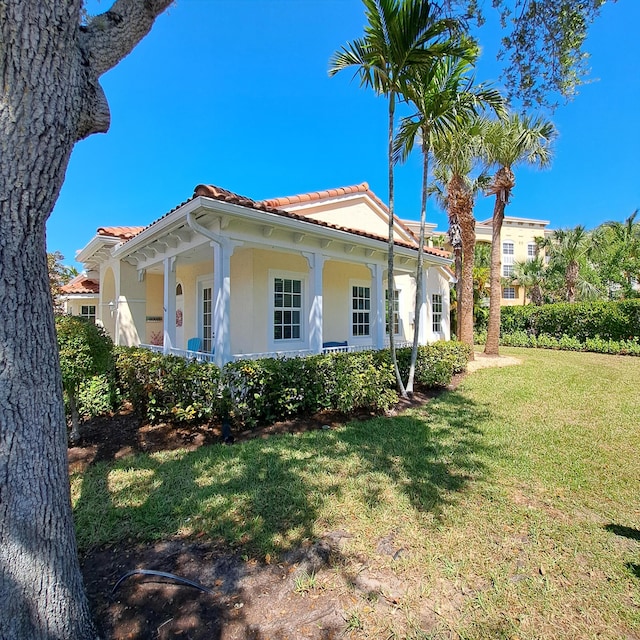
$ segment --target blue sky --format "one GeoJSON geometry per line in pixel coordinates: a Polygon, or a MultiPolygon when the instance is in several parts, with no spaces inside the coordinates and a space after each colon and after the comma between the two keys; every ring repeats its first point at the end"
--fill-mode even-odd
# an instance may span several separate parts
{"type": "MultiPolygon", "coordinates": [[[[112,125],[107,135],[95,135],[79,143],[73,152],[62,191],[48,223],[48,249],[63,252],[66,264],[72,264],[75,253],[91,239],[100,225],[146,225],[191,196],[197,183],[214,184],[257,200],[367,182],[378,196],[387,201],[386,130],[386,103],[344,72],[333,78],[327,77],[328,61],[334,50],[363,33],[364,11],[361,0],[178,0],[156,23],[152,31],[125,60],[101,78],[111,109],[112,125]]],[[[506,214],[550,220],[552,229],[580,224],[591,228],[609,219],[623,220],[640,206],[640,56],[637,52],[637,27],[640,23],[640,1],[621,0],[606,5],[588,37],[593,83],[583,87],[574,102],[559,107],[552,117],[559,131],[552,169],[539,171],[523,167],[516,170],[517,185],[506,214]]],[[[419,218],[421,161],[417,156],[396,170],[396,213],[405,219],[419,218]]],[[[494,59],[501,32],[491,22],[479,34],[483,52],[476,80],[498,82],[500,69],[494,59]]],[[[493,199],[479,196],[475,218],[490,218],[493,199]]],[[[446,231],[446,216],[430,201],[428,219],[446,231]]],[[[108,9],[110,2],[88,3],[94,14],[108,9]]]]}

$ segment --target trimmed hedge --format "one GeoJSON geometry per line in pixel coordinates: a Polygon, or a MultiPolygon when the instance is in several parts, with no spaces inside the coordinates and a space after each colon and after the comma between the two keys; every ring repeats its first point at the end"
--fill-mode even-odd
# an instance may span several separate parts
{"type": "Polygon", "coordinates": [[[597,338],[609,341],[623,341],[640,337],[640,299],[635,299],[615,301],[599,301],[575,303],[558,303],[540,306],[533,305],[501,307],[501,334],[506,335],[521,331],[536,336],[546,335],[559,339],[566,335],[576,339],[581,343],[597,338]]]}
{"type": "MultiPolygon", "coordinates": [[[[389,350],[317,355],[304,358],[243,360],[228,363],[221,372],[214,364],[205,364],[134,348],[117,348],[116,365],[122,399],[131,401],[135,410],[151,422],[168,421],[176,422],[202,420],[229,414],[237,421],[249,427],[326,409],[333,409],[349,412],[359,409],[382,411],[389,409],[398,399],[389,350]]],[[[442,342],[419,348],[415,383],[425,386],[447,386],[455,373],[465,370],[469,357],[470,347],[456,342],[442,342]]],[[[411,349],[398,349],[398,359],[403,376],[407,376],[411,349]]]]}

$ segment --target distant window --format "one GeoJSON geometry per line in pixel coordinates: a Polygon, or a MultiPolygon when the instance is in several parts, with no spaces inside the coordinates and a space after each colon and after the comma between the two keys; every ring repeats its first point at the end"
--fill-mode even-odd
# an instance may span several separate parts
{"type": "Polygon", "coordinates": [[[352,286],[352,334],[354,337],[361,336],[370,336],[370,319],[371,297],[371,291],[370,287],[362,286],[352,286]]]}
{"type": "Polygon", "coordinates": [[[273,334],[274,340],[297,340],[301,339],[302,295],[302,281],[297,279],[287,278],[274,278],[274,317],[273,334]]]}
{"type": "Polygon", "coordinates": [[[180,283],[178,283],[176,287],[176,296],[178,296],[183,295],[183,291],[182,284],[180,283]]]}
{"type": "MultiPolygon", "coordinates": [[[[398,335],[400,332],[399,300],[399,291],[394,289],[393,296],[392,318],[394,335],[398,335]]],[[[385,292],[385,302],[386,306],[385,311],[385,319],[386,317],[385,327],[386,333],[389,334],[389,325],[388,321],[389,309],[389,300],[388,289],[385,292]]]]}
{"type": "Polygon", "coordinates": [[[442,294],[432,294],[432,329],[433,333],[440,333],[442,329],[442,313],[443,309],[442,294]]]}
{"type": "Polygon", "coordinates": [[[80,316],[86,318],[91,322],[95,324],[96,318],[96,305],[82,305],[81,308],[80,316]]]}
{"type": "Polygon", "coordinates": [[[515,287],[504,287],[503,290],[503,296],[502,294],[503,299],[516,299],[515,291],[515,287]]]}
{"type": "Polygon", "coordinates": [[[504,241],[502,247],[503,247],[502,254],[503,276],[508,277],[512,276],[513,272],[514,258],[514,246],[513,242],[509,241],[504,241]]]}
{"type": "Polygon", "coordinates": [[[533,261],[537,256],[538,246],[534,243],[529,243],[527,246],[527,260],[529,261],[533,261]]]}

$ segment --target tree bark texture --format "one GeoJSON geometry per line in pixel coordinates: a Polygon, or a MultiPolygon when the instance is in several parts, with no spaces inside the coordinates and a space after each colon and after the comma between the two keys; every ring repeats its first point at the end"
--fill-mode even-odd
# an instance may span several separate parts
{"type": "Polygon", "coordinates": [[[97,77],[130,51],[151,26],[156,15],[168,5],[169,1],[119,0],[99,29],[80,27],[81,0],[0,0],[0,301],[0,530],[0,639],[88,639],[96,637],[82,583],[73,526],[68,477],[66,425],[46,257],[45,226],[61,188],[74,142],[94,132],[108,130],[108,107],[97,77]],[[138,23],[134,29],[126,29],[121,16],[138,23]],[[101,53],[109,48],[106,60],[101,53]]]}
{"type": "Polygon", "coordinates": [[[490,279],[490,303],[486,342],[484,351],[485,355],[499,355],[499,345],[501,316],[500,312],[502,291],[501,284],[501,257],[502,253],[501,238],[501,230],[504,219],[504,212],[509,200],[511,191],[515,185],[515,176],[509,167],[502,167],[496,174],[491,188],[488,192],[495,194],[495,201],[492,219],[492,233],[490,279]]]}
{"type": "MultiPolygon", "coordinates": [[[[448,186],[450,217],[457,218],[460,227],[462,243],[462,281],[460,291],[460,298],[458,302],[458,312],[460,316],[460,331],[459,340],[473,347],[473,272],[475,248],[475,219],[473,215],[473,194],[466,187],[461,176],[454,174],[451,179],[448,186]]],[[[470,357],[473,359],[473,350],[470,357]]]]}

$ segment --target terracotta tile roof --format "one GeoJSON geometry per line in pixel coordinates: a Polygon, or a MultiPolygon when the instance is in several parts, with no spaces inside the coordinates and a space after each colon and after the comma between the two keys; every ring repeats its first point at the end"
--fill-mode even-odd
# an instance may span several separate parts
{"type": "Polygon", "coordinates": [[[374,197],[374,199],[386,209],[386,206],[369,189],[368,183],[364,182],[358,185],[343,187],[308,193],[270,199],[262,201],[267,205],[278,208],[285,208],[292,205],[315,201],[327,198],[333,198],[345,195],[360,193],[368,193],[374,197]]]}
{"type": "Polygon", "coordinates": [[[99,294],[99,283],[96,279],[89,278],[83,274],[80,274],[61,287],[60,290],[66,294],[99,294]]]}
{"type": "Polygon", "coordinates": [[[142,231],[146,227],[132,226],[111,226],[109,227],[101,227],[97,229],[97,234],[101,236],[105,236],[117,238],[123,240],[127,240],[133,237],[142,231]]]}
{"type": "MultiPolygon", "coordinates": [[[[309,201],[333,196],[329,194],[340,195],[350,193],[367,193],[380,203],[383,208],[387,210],[386,206],[368,188],[368,183],[362,183],[361,185],[317,192],[284,198],[260,201],[256,201],[213,185],[197,185],[194,191],[194,196],[205,196],[229,203],[269,212],[285,217],[302,221],[306,223],[347,232],[359,236],[384,241],[388,241],[385,237],[329,223],[275,207],[273,203],[300,198],[302,203],[304,196],[309,196],[309,201]]],[[[425,247],[426,253],[440,257],[450,258],[450,252],[430,247],[425,247]]],[[[416,245],[396,240],[395,245],[415,249],[416,245]]]]}
{"type": "MultiPolygon", "coordinates": [[[[203,196],[232,204],[270,213],[323,227],[330,228],[377,240],[386,241],[388,238],[314,219],[287,211],[272,204],[286,199],[280,198],[269,200],[257,201],[214,185],[199,184],[195,187],[193,196],[176,206],[146,227],[103,227],[97,230],[99,235],[107,235],[108,230],[112,236],[118,230],[130,230],[131,234],[128,238],[123,238],[125,243],[143,230],[152,227],[177,210],[197,197],[203,196]]],[[[331,196],[330,194],[340,195],[351,193],[368,193],[384,210],[388,210],[382,201],[370,191],[367,182],[354,186],[317,192],[290,197],[289,199],[302,198],[307,194],[315,200],[331,196]]],[[[425,252],[440,257],[450,258],[450,252],[425,246],[425,252]]],[[[415,249],[415,245],[408,243],[396,241],[395,245],[415,249]]],[[[404,228],[400,221],[396,218],[397,222],[404,228]]],[[[413,237],[410,231],[407,232],[413,237]]]]}

